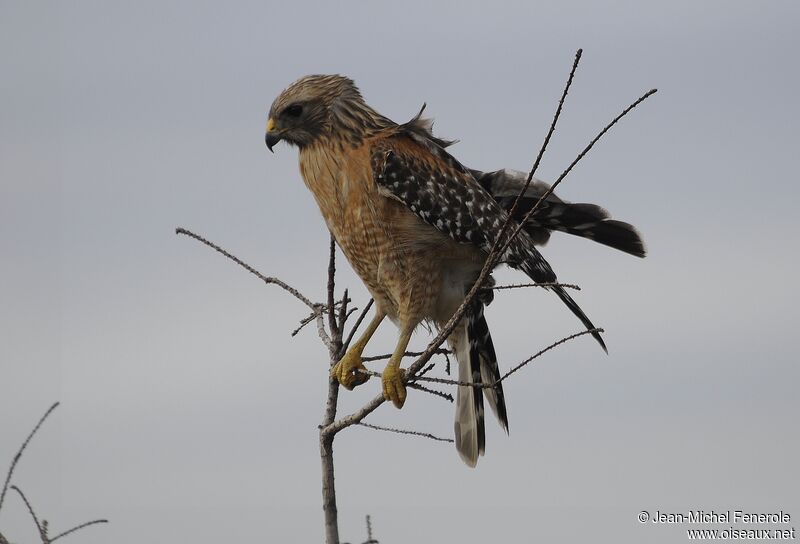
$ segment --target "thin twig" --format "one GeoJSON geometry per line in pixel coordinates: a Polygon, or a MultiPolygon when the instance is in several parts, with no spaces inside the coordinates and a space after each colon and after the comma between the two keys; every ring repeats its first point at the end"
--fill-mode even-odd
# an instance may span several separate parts
{"type": "Polygon", "coordinates": [[[576,290],[582,290],[577,284],[569,284],[554,282],[543,282],[541,283],[525,283],[501,285],[497,285],[483,288],[485,290],[503,290],[523,288],[534,287],[541,287],[545,288],[558,287],[566,288],[576,290]]]}
{"type": "MultiPolygon", "coordinates": [[[[316,317],[316,313],[313,313],[308,316],[302,319],[299,326],[290,333],[292,337],[296,336],[304,327],[313,321],[316,317]]],[[[352,299],[346,298],[335,303],[335,307],[338,307],[340,316],[344,307],[345,309],[347,305],[352,299]]],[[[357,309],[353,309],[348,311],[345,316],[345,320],[357,309]]],[[[321,307],[323,312],[327,309],[327,305],[321,307]]]]}
{"type": "Polygon", "coordinates": [[[302,319],[299,326],[291,332],[291,336],[294,337],[308,324],[314,321],[316,314],[312,313],[307,317],[302,319]]]}
{"type": "Polygon", "coordinates": [[[367,313],[374,303],[374,299],[370,299],[359,316],[356,322],[348,335],[347,339],[343,342],[342,351],[347,350],[357,330],[360,326],[364,319],[367,313]]]}
{"type": "Polygon", "coordinates": [[[423,376],[425,375],[431,370],[435,367],[435,363],[431,363],[423,369],[418,373],[417,372],[417,376],[423,376]]]}
{"type": "Polygon", "coordinates": [[[595,328],[593,329],[585,330],[563,338],[551,344],[517,365],[504,374],[497,382],[497,384],[503,381],[523,367],[535,359],[554,348],[571,340],[587,334],[599,333],[603,333],[605,329],[599,328],[595,328]]]}
{"type": "Polygon", "coordinates": [[[31,504],[25,495],[20,488],[15,485],[11,485],[9,488],[17,492],[22,499],[26,506],[30,514],[34,521],[43,543],[47,544],[47,534],[41,522],[39,521],[31,504]]]}
{"type": "Polygon", "coordinates": [[[325,329],[324,318],[324,305],[320,304],[318,313],[316,315],[316,319],[317,329],[318,335],[324,344],[329,350],[330,353],[334,348],[334,344],[330,337],[325,329]]]}
{"type": "Polygon", "coordinates": [[[184,228],[176,228],[176,234],[180,234],[188,236],[195,239],[208,246],[247,270],[249,272],[268,284],[273,284],[280,287],[302,302],[313,311],[317,311],[319,305],[316,305],[296,289],[290,286],[278,278],[265,276],[257,270],[251,266],[215,244],[200,236],[184,228]]]}
{"type": "MultiPolygon", "coordinates": [[[[551,344],[523,361],[508,371],[499,379],[493,382],[479,383],[441,378],[422,376],[415,376],[414,380],[441,384],[488,388],[494,388],[514,373],[548,351],[564,343],[581,336],[588,334],[605,332],[602,328],[595,328],[582,331],[563,338],[551,344]]],[[[378,373],[371,371],[366,371],[371,375],[379,375],[378,373]]]]}
{"type": "Polygon", "coordinates": [[[608,132],[615,124],[646,99],[656,93],[658,89],[651,89],[640,97],[625,109],[603,128],[578,155],[573,161],[562,173],[549,189],[542,194],[534,205],[526,214],[514,230],[510,238],[503,247],[503,252],[508,247],[513,239],[522,229],[529,219],[546,199],[553,193],[556,188],[584,156],[588,153],[604,134],[608,132]]]}
{"type": "Polygon", "coordinates": [[[378,541],[373,538],[371,520],[370,514],[366,516],[367,536],[367,540],[362,544],[378,544],[378,541]]]}
{"type": "Polygon", "coordinates": [[[357,424],[371,429],[376,430],[391,432],[398,434],[411,435],[423,437],[437,441],[453,443],[453,439],[438,437],[432,434],[415,431],[384,427],[374,425],[362,422],[358,422],[357,424]]]}
{"type": "Polygon", "coordinates": [[[1,493],[0,494],[0,509],[2,509],[3,502],[13,473],[18,462],[21,457],[23,452],[35,434],[39,429],[43,423],[54,410],[61,404],[57,402],[50,407],[40,419],[23,443],[13,459],[10,467],[7,473],[6,479],[1,493]]]}
{"type": "Polygon", "coordinates": [[[108,523],[108,519],[99,519],[83,523],[59,534],[51,538],[47,534],[47,523],[39,521],[30,502],[20,488],[15,485],[11,485],[10,488],[19,494],[26,506],[35,523],[43,544],[50,544],[60,538],[68,535],[88,526],[101,523],[108,523]]]}
{"type": "MultiPolygon", "coordinates": [[[[362,357],[362,362],[368,362],[382,360],[391,358],[392,354],[384,354],[381,355],[362,357]]],[[[416,357],[424,354],[424,351],[408,351],[403,354],[404,357],[416,357]]],[[[439,348],[435,350],[434,355],[443,354],[448,354],[451,352],[448,350],[443,348],[439,348]]]]}
{"type": "MultiPolygon", "coordinates": [[[[582,55],[582,49],[579,49],[576,53],[574,61],[567,81],[558,104],[558,106],[548,131],[522,189],[518,194],[511,208],[508,213],[508,217],[513,217],[519,204],[526,192],[532,181],[551,138],[554,132],[566,98],[582,55]]],[[[510,223],[506,221],[497,240],[502,239],[510,223]]],[[[514,236],[512,235],[508,243],[510,243],[514,236]]],[[[503,251],[499,253],[502,255],[503,251]]]]}
{"type": "Polygon", "coordinates": [[[411,383],[407,384],[408,389],[409,388],[418,390],[447,400],[452,403],[455,400],[451,394],[440,391],[434,389],[428,388],[417,383],[411,383]]]}
{"type": "Polygon", "coordinates": [[[327,302],[328,324],[331,337],[334,343],[341,340],[341,334],[339,334],[339,328],[337,324],[334,306],[335,276],[335,258],[336,254],[335,247],[335,240],[332,233],[330,235],[329,261],[328,270],[327,297],[327,302]]]}
{"type": "Polygon", "coordinates": [[[348,297],[348,289],[345,289],[341,303],[339,307],[339,311],[337,321],[337,325],[339,340],[341,340],[343,333],[343,327],[346,320],[349,315],[348,310],[348,304],[350,300],[348,297]]]}
{"type": "Polygon", "coordinates": [[[354,314],[358,309],[356,306],[355,308],[349,309],[345,315],[343,316],[342,325],[348,320],[350,316],[354,314]]]}
{"type": "Polygon", "coordinates": [[[86,522],[79,525],[61,533],[49,540],[49,543],[51,543],[62,537],[70,534],[84,528],[92,525],[104,523],[108,523],[108,519],[99,519],[87,522],[86,522]]]}

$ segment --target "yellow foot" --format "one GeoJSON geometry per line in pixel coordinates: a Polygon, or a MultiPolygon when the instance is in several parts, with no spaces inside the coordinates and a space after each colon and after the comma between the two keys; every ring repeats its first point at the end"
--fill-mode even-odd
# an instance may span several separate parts
{"type": "Polygon", "coordinates": [[[365,373],[359,372],[359,370],[366,370],[361,360],[361,354],[354,351],[348,351],[342,359],[332,367],[330,374],[333,378],[337,379],[341,385],[350,390],[357,386],[366,382],[370,376],[365,373]]]}
{"type": "Polygon", "coordinates": [[[401,409],[406,399],[406,389],[403,381],[405,376],[405,372],[402,368],[398,368],[387,365],[382,375],[382,382],[384,399],[393,403],[396,408],[401,409]]]}

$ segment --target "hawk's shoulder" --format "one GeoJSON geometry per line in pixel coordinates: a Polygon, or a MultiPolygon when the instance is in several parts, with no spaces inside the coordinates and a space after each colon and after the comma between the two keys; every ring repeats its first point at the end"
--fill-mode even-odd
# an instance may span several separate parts
{"type": "Polygon", "coordinates": [[[471,172],[462,165],[420,126],[416,120],[399,125],[375,138],[370,143],[370,162],[374,181],[380,193],[389,198],[399,201],[425,222],[460,243],[469,243],[488,251],[505,218],[505,213],[488,192],[476,181],[471,172]]]}

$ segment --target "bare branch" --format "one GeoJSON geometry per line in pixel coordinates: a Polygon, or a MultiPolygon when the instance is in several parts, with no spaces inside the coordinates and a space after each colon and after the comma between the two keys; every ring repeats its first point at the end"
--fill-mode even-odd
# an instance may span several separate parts
{"type": "Polygon", "coordinates": [[[601,328],[595,328],[593,329],[585,330],[563,338],[549,345],[519,364],[514,367],[504,374],[497,382],[499,384],[520,369],[535,359],[554,348],[571,340],[587,334],[598,333],[602,333],[605,331],[601,328]]]}
{"type": "Polygon", "coordinates": [[[10,488],[18,493],[22,499],[35,523],[43,544],[50,544],[60,538],[70,534],[88,526],[101,523],[108,523],[108,520],[104,519],[95,520],[83,523],[59,534],[51,538],[47,535],[48,529],[46,521],[39,521],[31,504],[20,488],[15,485],[11,485],[10,488]]]}
{"type": "Polygon", "coordinates": [[[317,329],[318,335],[330,352],[334,349],[334,344],[330,337],[325,329],[324,318],[324,305],[318,305],[319,310],[316,315],[316,319],[317,329]]]}
{"type": "Polygon", "coordinates": [[[407,384],[408,388],[419,390],[426,393],[445,399],[452,403],[455,400],[451,394],[442,392],[434,389],[428,388],[419,384],[415,383],[411,383],[407,384]]]}
{"type": "Polygon", "coordinates": [[[365,307],[348,335],[347,339],[343,343],[342,350],[346,351],[354,336],[357,330],[360,326],[364,319],[367,313],[374,303],[374,299],[370,299],[365,307]]]}
{"type": "Polygon", "coordinates": [[[349,318],[352,315],[358,310],[357,306],[356,308],[349,309],[345,315],[343,317],[342,323],[345,323],[349,318]]]}
{"type": "Polygon", "coordinates": [[[47,544],[48,540],[46,530],[40,521],[39,521],[31,504],[23,492],[15,485],[11,485],[9,488],[17,492],[22,499],[26,506],[35,524],[43,543],[47,544]]]}
{"type": "MultiPolygon", "coordinates": [[[[316,316],[316,312],[302,319],[299,326],[290,333],[292,337],[296,336],[305,326],[315,320],[316,316]]],[[[339,313],[341,317],[343,307],[346,308],[351,299],[347,298],[336,302],[334,306],[339,308],[339,313]]],[[[357,309],[353,309],[348,311],[345,316],[345,320],[357,309]]],[[[319,305],[322,311],[327,311],[327,305],[319,305]]]]}
{"type": "Polygon", "coordinates": [[[176,228],[176,234],[180,234],[188,236],[197,240],[211,248],[234,262],[244,268],[249,272],[268,284],[273,284],[280,287],[302,302],[313,311],[318,311],[318,305],[314,304],[306,297],[296,289],[290,286],[278,278],[266,276],[251,266],[210,241],[184,228],[176,228]]]}
{"type": "MultiPolygon", "coordinates": [[[[393,354],[384,354],[375,356],[362,357],[362,362],[368,362],[389,359],[393,354]]],[[[406,351],[403,356],[406,357],[416,357],[421,355],[426,352],[420,352],[406,351]]],[[[451,352],[448,350],[443,348],[439,348],[435,350],[434,355],[441,354],[448,354],[451,352]]]]}
{"type": "Polygon", "coordinates": [[[553,193],[555,189],[569,173],[580,160],[587,154],[606,132],[607,132],[619,121],[642,102],[657,92],[657,89],[651,89],[636,100],[618,115],[600,131],[590,143],[584,148],[567,168],[562,173],[549,189],[543,193],[534,205],[517,225],[509,239],[503,247],[502,254],[516,236],[544,201],[548,197],[553,193]]]}
{"type": "Polygon", "coordinates": [[[384,402],[383,394],[379,394],[355,412],[334,421],[322,428],[320,432],[324,435],[333,436],[341,430],[351,425],[358,423],[371,413],[384,402]]]}
{"type": "MultiPolygon", "coordinates": [[[[508,214],[511,218],[518,207],[519,203],[526,192],[531,183],[555,129],[557,122],[560,117],[564,102],[572,83],[574,76],[582,55],[582,48],[576,52],[574,62],[560,99],[550,127],[523,187],[517,196],[508,214]]],[[[510,222],[506,221],[497,240],[502,239],[510,222]]],[[[501,250],[500,255],[504,254],[501,250]]],[[[520,224],[524,224],[523,220],[520,224]]],[[[509,241],[513,239],[513,235],[509,241]]]]}
{"type": "Polygon", "coordinates": [[[334,306],[335,290],[335,275],[336,271],[335,264],[336,249],[335,240],[332,233],[330,235],[329,257],[327,291],[327,302],[328,324],[331,336],[334,342],[340,341],[341,336],[337,322],[334,306]]]}
{"type": "Polygon", "coordinates": [[[347,318],[350,314],[348,312],[348,304],[350,300],[348,297],[348,289],[345,289],[341,303],[339,307],[339,311],[337,319],[337,327],[339,340],[341,341],[343,334],[343,330],[344,324],[347,318]]]}
{"type": "Polygon", "coordinates": [[[21,457],[23,452],[35,434],[39,429],[43,423],[54,410],[61,404],[57,402],[50,407],[40,419],[23,443],[13,459],[7,474],[0,498],[0,509],[2,509],[2,505],[12,476],[15,469],[16,465],[21,457]]]}
{"type": "Polygon", "coordinates": [[[57,535],[48,541],[51,543],[64,536],[66,536],[81,529],[85,528],[92,525],[104,523],[108,523],[108,519],[99,519],[87,522],[86,522],[79,525],[61,533],[57,535]]]}
{"type": "Polygon", "coordinates": [[[367,540],[362,544],[378,544],[378,541],[373,538],[371,520],[370,514],[366,516],[367,536],[367,540]]]}
{"type": "Polygon", "coordinates": [[[325,540],[326,544],[339,544],[338,517],[338,510],[336,502],[335,477],[333,454],[333,441],[335,434],[326,432],[336,417],[339,387],[339,381],[329,376],[328,381],[328,392],[323,421],[319,433],[320,456],[322,473],[322,504],[324,516],[325,540]]]}
{"type": "Polygon", "coordinates": [[[453,439],[438,437],[429,433],[385,427],[378,426],[362,422],[357,422],[358,425],[372,429],[400,434],[418,436],[428,438],[437,441],[453,443],[453,439]]]}
{"type": "Polygon", "coordinates": [[[492,290],[503,290],[523,288],[536,287],[548,288],[553,287],[559,287],[577,290],[582,290],[577,284],[570,284],[554,282],[543,282],[541,283],[525,283],[502,285],[498,285],[482,288],[487,291],[492,290]]]}
{"type": "MultiPolygon", "coordinates": [[[[526,359],[511,369],[499,379],[497,381],[486,383],[479,383],[441,378],[421,376],[415,376],[414,380],[434,383],[466,386],[486,388],[492,388],[496,386],[523,367],[550,350],[571,340],[587,334],[598,333],[604,332],[603,328],[595,328],[582,331],[563,338],[551,344],[530,357],[526,359]]],[[[368,370],[369,375],[379,375],[379,374],[368,370]]]]}
{"type": "Polygon", "coordinates": [[[294,337],[307,325],[315,320],[317,314],[313,313],[308,316],[300,321],[300,325],[295,329],[291,332],[291,336],[294,337]]]}
{"type": "Polygon", "coordinates": [[[435,367],[435,363],[430,363],[430,364],[420,371],[416,376],[423,376],[426,374],[435,367]]]}
{"type": "MultiPolygon", "coordinates": [[[[339,544],[338,517],[338,510],[336,502],[335,481],[335,473],[333,457],[333,434],[327,434],[322,430],[331,424],[336,417],[339,388],[339,381],[328,375],[328,392],[325,411],[319,436],[321,467],[322,465],[322,492],[326,539],[327,544],[339,544]]],[[[331,337],[326,343],[329,350],[330,365],[334,365],[342,347],[342,331],[343,323],[337,324],[334,309],[335,273],[335,240],[331,233],[330,241],[327,292],[329,325],[331,337]]],[[[322,312],[320,311],[317,322],[320,335],[324,342],[324,328],[322,312]]],[[[345,305],[347,298],[346,291],[343,300],[345,305]]]]}

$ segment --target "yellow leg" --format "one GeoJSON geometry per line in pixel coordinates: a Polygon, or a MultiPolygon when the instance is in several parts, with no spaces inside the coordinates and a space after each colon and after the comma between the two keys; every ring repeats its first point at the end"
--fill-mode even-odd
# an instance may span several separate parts
{"type": "Polygon", "coordinates": [[[385,399],[392,402],[398,409],[402,408],[406,398],[406,389],[404,383],[405,371],[400,367],[400,363],[405,352],[413,332],[413,327],[404,327],[401,331],[400,337],[393,353],[383,372],[382,377],[383,394],[385,399]]]}
{"type": "Polygon", "coordinates": [[[385,313],[378,310],[365,331],[362,335],[348,350],[341,360],[333,366],[330,373],[331,377],[337,379],[341,385],[350,390],[359,385],[363,384],[369,379],[369,375],[356,371],[359,369],[365,369],[361,359],[364,348],[385,317],[385,313]]]}

